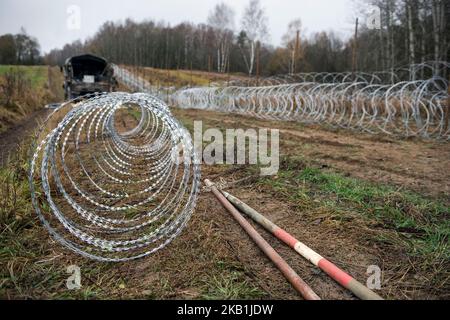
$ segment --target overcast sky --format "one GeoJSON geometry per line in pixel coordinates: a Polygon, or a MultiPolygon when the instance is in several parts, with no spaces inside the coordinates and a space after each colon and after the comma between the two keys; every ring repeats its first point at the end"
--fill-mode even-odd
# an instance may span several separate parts
{"type": "MultiPolygon", "coordinates": [[[[236,26],[239,27],[242,13],[248,1],[242,0],[81,0],[0,0],[0,34],[9,33],[17,33],[23,25],[27,33],[38,38],[43,51],[47,52],[54,48],[59,48],[69,42],[79,39],[84,40],[95,33],[100,25],[106,21],[122,21],[128,17],[138,21],[152,19],[157,21],[164,20],[172,25],[185,21],[197,23],[206,22],[208,14],[217,2],[225,2],[235,9],[237,16],[236,26]],[[67,12],[71,5],[79,6],[81,20],[80,29],[67,28],[68,22],[73,15],[67,12]]],[[[269,18],[270,44],[280,45],[282,36],[286,31],[288,22],[296,18],[301,18],[304,27],[309,35],[314,31],[333,30],[345,38],[351,34],[353,27],[351,23],[353,12],[352,0],[260,0],[269,18]]]]}

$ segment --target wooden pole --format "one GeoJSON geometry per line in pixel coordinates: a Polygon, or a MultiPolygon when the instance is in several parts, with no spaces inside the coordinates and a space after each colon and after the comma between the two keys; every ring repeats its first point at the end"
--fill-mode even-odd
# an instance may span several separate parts
{"type": "Polygon", "coordinates": [[[444,133],[448,133],[447,132],[449,128],[450,114],[450,77],[449,80],[448,92],[447,101],[447,107],[445,111],[445,115],[444,120],[445,118],[444,129],[444,133]]]}
{"type": "Polygon", "coordinates": [[[237,198],[226,192],[222,191],[222,192],[226,199],[232,203],[236,208],[247,215],[253,220],[259,224],[276,237],[296,251],[296,252],[326,273],[333,279],[344,287],[348,289],[361,299],[368,300],[383,300],[380,296],[359,282],[351,276],[323,257],[303,243],[296,239],[291,235],[255,210],[237,198]]]}
{"type": "Polygon", "coordinates": [[[194,86],[193,85],[193,66],[192,61],[191,59],[190,68],[190,87],[194,86]]]}
{"type": "Polygon", "coordinates": [[[260,43],[261,42],[257,41],[256,56],[256,86],[259,86],[260,68],[260,43]]]}
{"type": "Polygon", "coordinates": [[[227,87],[229,86],[230,82],[230,58],[228,55],[227,62],[227,87]]]}
{"type": "Polygon", "coordinates": [[[167,75],[166,90],[166,95],[167,105],[169,102],[169,92],[170,76],[170,71],[171,70],[167,69],[167,75]]]}
{"type": "Polygon", "coordinates": [[[295,74],[297,69],[297,64],[299,51],[300,43],[300,30],[297,30],[296,37],[295,50],[294,54],[293,69],[293,74],[295,74]]]}
{"type": "Polygon", "coordinates": [[[208,55],[208,71],[210,74],[211,70],[211,55],[208,55]]]}

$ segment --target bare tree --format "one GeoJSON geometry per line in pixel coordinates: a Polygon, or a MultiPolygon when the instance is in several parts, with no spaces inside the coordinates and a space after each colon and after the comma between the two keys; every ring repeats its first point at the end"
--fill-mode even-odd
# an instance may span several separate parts
{"type": "MultiPolygon", "coordinates": [[[[432,12],[433,28],[434,50],[434,60],[438,61],[442,59],[442,55],[445,51],[440,48],[447,46],[445,44],[446,37],[443,31],[445,27],[446,21],[445,8],[445,4],[443,0],[432,0],[432,12]]],[[[439,75],[439,71],[437,67],[434,71],[435,75],[439,75]]]]}
{"type": "Polygon", "coordinates": [[[296,72],[296,68],[299,58],[301,58],[300,35],[301,30],[302,26],[302,23],[300,19],[296,19],[289,23],[287,33],[283,37],[283,41],[290,54],[289,73],[293,74],[296,72]]]}
{"type": "Polygon", "coordinates": [[[414,64],[415,62],[415,37],[414,22],[415,24],[414,14],[417,10],[416,7],[416,1],[410,0],[406,2],[407,12],[408,29],[409,39],[409,60],[410,64],[414,64]]]}
{"type": "Polygon", "coordinates": [[[216,34],[217,60],[217,71],[223,73],[227,70],[227,66],[229,59],[230,49],[233,37],[234,21],[235,17],[235,13],[233,9],[224,3],[221,3],[216,5],[214,9],[211,12],[208,18],[208,24],[213,27],[216,34]]]}
{"type": "Polygon", "coordinates": [[[29,36],[23,26],[20,33],[14,36],[14,40],[16,49],[16,60],[17,64],[27,64],[32,65],[38,62],[40,54],[40,49],[38,41],[33,37],[29,36]]]}
{"type": "Polygon", "coordinates": [[[249,59],[248,67],[248,71],[249,75],[252,75],[254,67],[255,62],[256,50],[256,43],[263,41],[267,38],[268,34],[268,26],[267,28],[268,21],[264,10],[261,6],[259,0],[251,0],[245,10],[242,20],[242,29],[245,33],[246,39],[249,45],[248,50],[242,49],[243,52],[248,51],[249,59]]]}
{"type": "Polygon", "coordinates": [[[397,18],[397,4],[398,0],[364,0],[363,2],[379,9],[381,17],[381,23],[379,33],[379,39],[380,43],[379,48],[379,55],[381,59],[381,63],[382,69],[388,69],[393,70],[396,63],[396,51],[397,47],[394,43],[395,26],[397,18]]]}

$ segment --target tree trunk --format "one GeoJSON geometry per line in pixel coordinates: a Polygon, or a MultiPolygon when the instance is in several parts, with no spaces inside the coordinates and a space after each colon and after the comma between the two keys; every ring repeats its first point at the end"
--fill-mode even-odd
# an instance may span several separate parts
{"type": "MultiPolygon", "coordinates": [[[[383,32],[383,26],[381,23],[379,33],[380,48],[379,46],[380,52],[379,56],[380,58],[380,62],[381,70],[386,70],[385,62],[385,48],[383,32]]],[[[380,15],[381,13],[381,7],[379,7],[380,11],[380,15]]]]}
{"type": "Polygon", "coordinates": [[[249,76],[251,76],[253,72],[253,70],[255,59],[255,44],[254,40],[251,40],[250,60],[249,72],[249,76]]]}
{"type": "MultiPolygon", "coordinates": [[[[407,4],[407,13],[409,41],[409,61],[411,68],[413,68],[412,64],[415,64],[415,35],[413,25],[413,7],[412,9],[413,4],[410,0],[407,4]]],[[[415,74],[414,70],[410,70],[410,76],[412,76],[411,80],[415,81],[415,74]]]]}
{"type": "MultiPolygon", "coordinates": [[[[447,55],[448,51],[447,44],[448,39],[448,35],[445,30],[448,30],[447,21],[448,16],[450,12],[450,4],[446,1],[442,1],[440,2],[441,6],[441,16],[440,25],[441,39],[442,37],[441,44],[441,52],[440,57],[442,60],[446,60],[447,55]]],[[[442,76],[447,79],[447,72],[448,68],[444,68],[444,73],[442,76]]]]}
{"type": "MultiPolygon", "coordinates": [[[[433,28],[434,50],[434,59],[436,62],[440,60],[440,23],[441,21],[440,16],[441,18],[440,9],[440,1],[436,0],[433,0],[432,5],[432,12],[433,28]]],[[[435,63],[434,73],[435,77],[439,75],[439,70],[435,63]]]]}
{"type": "MultiPolygon", "coordinates": [[[[389,61],[389,68],[391,72],[392,74],[394,70],[395,61],[394,44],[394,37],[392,27],[393,23],[392,18],[393,9],[391,6],[391,1],[389,0],[387,2],[386,10],[387,18],[387,27],[388,49],[388,53],[387,57],[389,61]]],[[[391,82],[393,83],[394,82],[393,73],[391,77],[391,82]]]]}

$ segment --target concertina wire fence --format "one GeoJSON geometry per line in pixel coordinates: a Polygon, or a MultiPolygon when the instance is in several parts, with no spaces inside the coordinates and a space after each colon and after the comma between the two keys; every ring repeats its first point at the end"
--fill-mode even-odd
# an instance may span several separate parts
{"type": "Polygon", "coordinates": [[[110,93],[94,95],[67,102],[53,112],[44,123],[37,134],[36,140],[41,142],[33,145],[29,176],[32,203],[40,219],[55,240],[83,256],[100,261],[114,262],[131,260],[150,255],[170,243],[185,227],[195,207],[200,183],[200,167],[189,132],[174,118],[165,103],[147,94],[110,93]],[[127,131],[121,125],[123,117],[130,116],[135,112],[136,116],[134,129],[127,131]]]}
{"type": "Polygon", "coordinates": [[[446,62],[428,62],[390,72],[366,73],[307,73],[274,77],[262,79],[260,86],[252,87],[248,83],[236,82],[229,86],[219,87],[185,88],[174,93],[171,97],[171,104],[181,108],[191,108],[238,113],[264,119],[274,120],[295,121],[306,123],[328,124],[335,127],[359,130],[375,134],[379,133],[404,137],[414,136],[450,140],[448,88],[449,84],[445,77],[433,76],[425,80],[414,80],[431,73],[449,75],[450,64],[446,62]],[[400,80],[405,77],[409,80],[400,80]]]}

